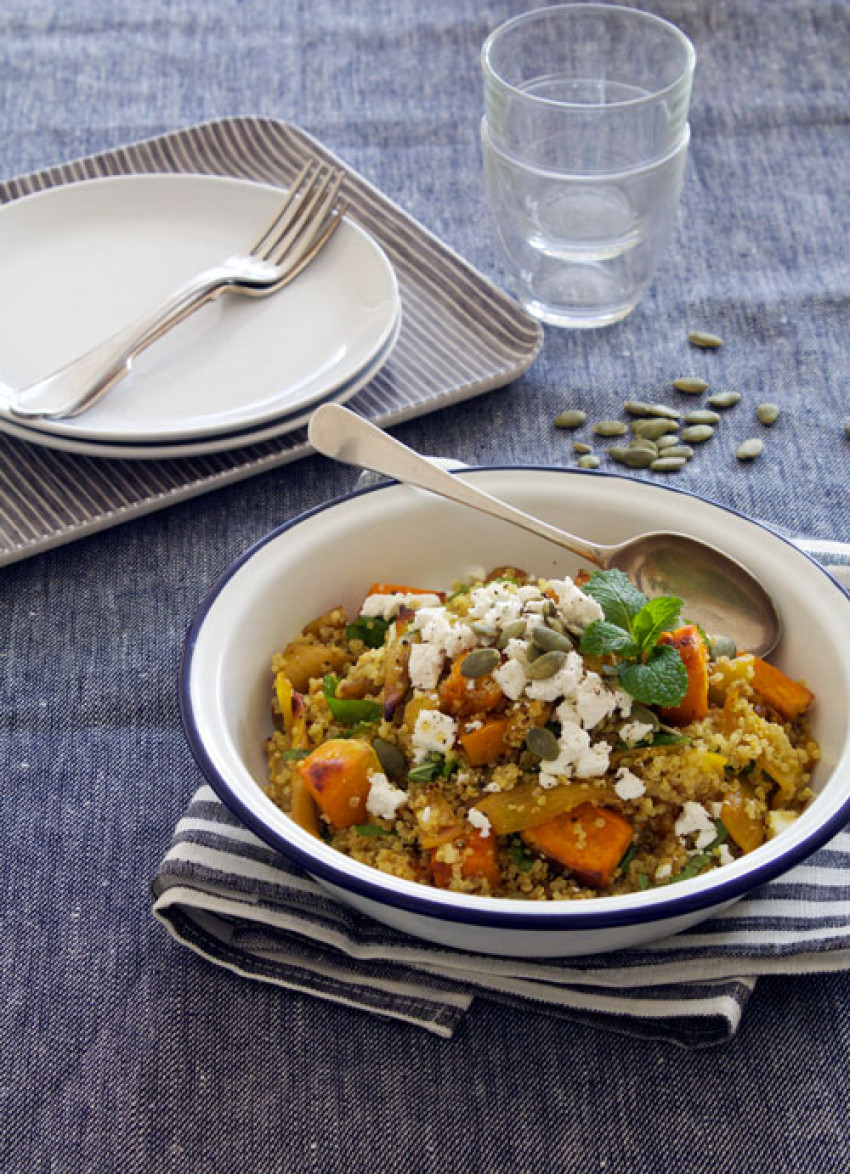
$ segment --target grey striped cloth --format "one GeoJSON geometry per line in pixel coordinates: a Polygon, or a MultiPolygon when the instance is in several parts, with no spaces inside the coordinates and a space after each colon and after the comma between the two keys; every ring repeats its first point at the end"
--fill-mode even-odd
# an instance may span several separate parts
{"type": "MultiPolygon", "coordinates": [[[[804,863],[719,915],[684,933],[641,948],[609,955],[563,960],[519,960],[468,953],[423,942],[383,926],[339,904],[315,882],[243,827],[206,785],[195,793],[153,881],[153,912],[181,944],[241,975],[418,1025],[446,1037],[451,1036],[475,997],[484,997],[554,1015],[691,1046],[722,1042],[736,1032],[759,975],[822,973],[850,968],[850,826],[804,863]]],[[[822,561],[838,579],[850,588],[850,545],[797,540],[799,546],[822,561]]]]}

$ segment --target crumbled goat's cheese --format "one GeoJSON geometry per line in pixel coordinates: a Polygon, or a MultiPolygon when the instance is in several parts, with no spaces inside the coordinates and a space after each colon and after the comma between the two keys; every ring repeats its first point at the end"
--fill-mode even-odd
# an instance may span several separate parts
{"type": "Polygon", "coordinates": [[[476,635],[466,623],[453,623],[449,615],[443,607],[423,607],[416,612],[415,625],[420,634],[422,642],[436,647],[453,659],[477,644],[476,635]]]}
{"type": "Polygon", "coordinates": [[[689,835],[695,835],[694,844],[697,850],[703,850],[716,838],[717,830],[710,814],[703,805],[693,800],[685,802],[681,813],[675,822],[674,829],[677,836],[684,841],[689,835]]]}
{"type": "Polygon", "coordinates": [[[425,643],[415,643],[410,646],[409,670],[410,682],[414,688],[422,690],[431,690],[436,688],[445,662],[445,654],[440,647],[425,643]]]}
{"type": "Polygon", "coordinates": [[[397,615],[402,606],[414,609],[418,609],[422,607],[436,607],[440,605],[440,597],[433,593],[400,593],[386,594],[376,593],[366,597],[361,607],[360,614],[370,618],[378,617],[388,621],[397,615]]]}
{"type": "Polygon", "coordinates": [[[527,682],[527,675],[523,664],[517,659],[508,659],[500,666],[494,670],[492,676],[501,689],[510,700],[516,701],[523,695],[527,682]]]}
{"type": "Polygon", "coordinates": [[[620,799],[627,801],[639,798],[645,793],[645,783],[636,775],[625,766],[618,769],[614,790],[620,799]]]}
{"type": "Polygon", "coordinates": [[[457,730],[457,723],[455,719],[436,710],[421,710],[417,716],[412,737],[412,743],[418,762],[429,752],[447,753],[454,746],[457,730]]]}
{"type": "Polygon", "coordinates": [[[778,835],[789,827],[797,818],[797,814],[793,812],[782,810],[777,810],[768,812],[766,819],[771,838],[778,835]]]}
{"type": "Polygon", "coordinates": [[[366,802],[366,808],[369,813],[379,818],[390,820],[394,819],[399,808],[405,804],[408,798],[407,793],[391,784],[383,772],[374,772],[368,775],[370,787],[366,802]]]}
{"type": "Polygon", "coordinates": [[[630,746],[636,745],[642,742],[652,734],[654,727],[649,723],[643,723],[639,721],[634,721],[623,725],[620,729],[620,736],[623,742],[630,746]]]}
{"type": "Polygon", "coordinates": [[[479,831],[482,837],[486,838],[490,836],[491,825],[490,821],[484,812],[473,806],[467,813],[468,822],[479,831]]]}

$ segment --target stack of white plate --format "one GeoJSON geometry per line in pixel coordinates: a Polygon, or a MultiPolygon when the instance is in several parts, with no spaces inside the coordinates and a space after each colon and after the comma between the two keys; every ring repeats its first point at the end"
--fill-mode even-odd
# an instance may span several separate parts
{"type": "Polygon", "coordinates": [[[86,455],[140,459],[195,456],[260,443],[302,426],[320,402],[344,402],[369,382],[389,357],[400,329],[400,302],[395,274],[381,247],[362,229],[347,218],[321,255],[289,286],[264,299],[227,295],[203,308],[137,358],[129,375],[96,405],[77,417],[51,420],[19,419],[9,409],[14,393],[49,374],[159,305],[189,277],[250,246],[281,200],[280,189],[245,181],[209,176],[154,174],[83,181],[24,197],[0,208],[0,430],[29,442],[86,455]]]}

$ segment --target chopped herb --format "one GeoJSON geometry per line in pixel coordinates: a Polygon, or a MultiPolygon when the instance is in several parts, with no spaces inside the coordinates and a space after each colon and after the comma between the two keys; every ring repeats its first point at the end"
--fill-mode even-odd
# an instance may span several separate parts
{"type": "Polygon", "coordinates": [[[585,655],[599,656],[612,655],[617,659],[616,671],[621,685],[635,699],[645,704],[672,706],[679,704],[688,689],[688,674],[678,650],[669,645],[659,643],[660,635],[676,626],[683,601],[675,596],[661,596],[648,600],[621,571],[614,569],[594,573],[582,589],[600,604],[605,618],[589,624],[582,637],[580,651],[585,655]]]}
{"type": "Polygon", "coordinates": [[[306,749],[288,749],[283,752],[283,759],[289,761],[302,759],[306,757],[310,754],[310,751],[306,749]]]}
{"type": "Polygon", "coordinates": [[[335,696],[339,681],[336,676],[329,674],[323,678],[323,694],[333,717],[340,725],[351,726],[357,723],[373,723],[381,717],[382,709],[378,703],[366,700],[350,699],[340,699],[335,696]]]}
{"type": "Polygon", "coordinates": [[[510,855],[514,863],[519,870],[523,872],[529,871],[533,867],[534,861],[534,856],[528,847],[519,836],[514,835],[510,837],[509,846],[510,855]]]}
{"type": "Polygon", "coordinates": [[[636,843],[633,841],[629,846],[621,860],[618,867],[621,871],[625,872],[636,855],[637,847],[636,843]]]}
{"type": "Polygon", "coordinates": [[[651,881],[647,874],[643,873],[639,873],[637,877],[638,885],[641,890],[647,890],[651,887],[651,881]]]}
{"type": "Polygon", "coordinates": [[[432,751],[424,760],[408,772],[408,780],[416,782],[425,782],[432,781],[438,774],[442,774],[445,764],[443,755],[432,751]]]}
{"type": "Polygon", "coordinates": [[[440,774],[444,779],[448,779],[458,768],[460,764],[459,759],[454,756],[446,756],[440,767],[440,774]]]}
{"type": "Polygon", "coordinates": [[[368,647],[374,649],[381,647],[384,643],[390,622],[380,617],[372,617],[361,615],[358,619],[346,627],[346,639],[351,640],[359,640],[368,647]]]}
{"type": "Polygon", "coordinates": [[[674,730],[662,727],[654,733],[649,744],[654,747],[659,746],[683,745],[690,743],[691,739],[686,735],[674,730]]]}
{"type": "Polygon", "coordinates": [[[392,836],[392,832],[377,825],[367,824],[365,825],[353,825],[353,829],[357,834],[367,837],[392,836]]]}
{"type": "Polygon", "coordinates": [[[728,834],[727,830],[720,820],[715,819],[716,837],[708,847],[700,854],[691,858],[674,876],[670,877],[666,883],[674,883],[695,877],[705,868],[714,862],[714,851],[727,840],[728,834]]]}
{"type": "Polygon", "coordinates": [[[470,593],[472,587],[468,584],[461,584],[449,595],[446,602],[450,602],[463,595],[470,593]]]}

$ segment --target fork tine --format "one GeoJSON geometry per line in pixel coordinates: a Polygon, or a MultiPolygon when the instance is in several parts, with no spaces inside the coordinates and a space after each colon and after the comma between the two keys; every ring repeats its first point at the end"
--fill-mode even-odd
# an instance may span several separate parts
{"type": "Polygon", "coordinates": [[[288,226],[300,208],[301,198],[299,192],[301,186],[309,176],[308,191],[313,179],[313,174],[317,166],[314,161],[308,161],[295,177],[290,186],[288,193],[275,213],[274,217],[248,251],[251,255],[262,256],[261,250],[266,249],[278,239],[280,235],[288,226]]]}
{"type": "Polygon", "coordinates": [[[287,255],[283,264],[284,272],[280,280],[276,285],[278,289],[290,282],[301,273],[324,247],[341,223],[349,204],[343,200],[336,205],[321,226],[317,225],[313,229],[321,227],[318,235],[309,235],[303,239],[292,253],[287,255]]]}
{"type": "Polygon", "coordinates": [[[326,173],[317,176],[311,196],[305,193],[302,208],[274,245],[266,251],[264,259],[278,265],[290,261],[295,262],[309,246],[321,227],[334,212],[334,208],[344,177],[343,172],[330,170],[326,173]]]}

